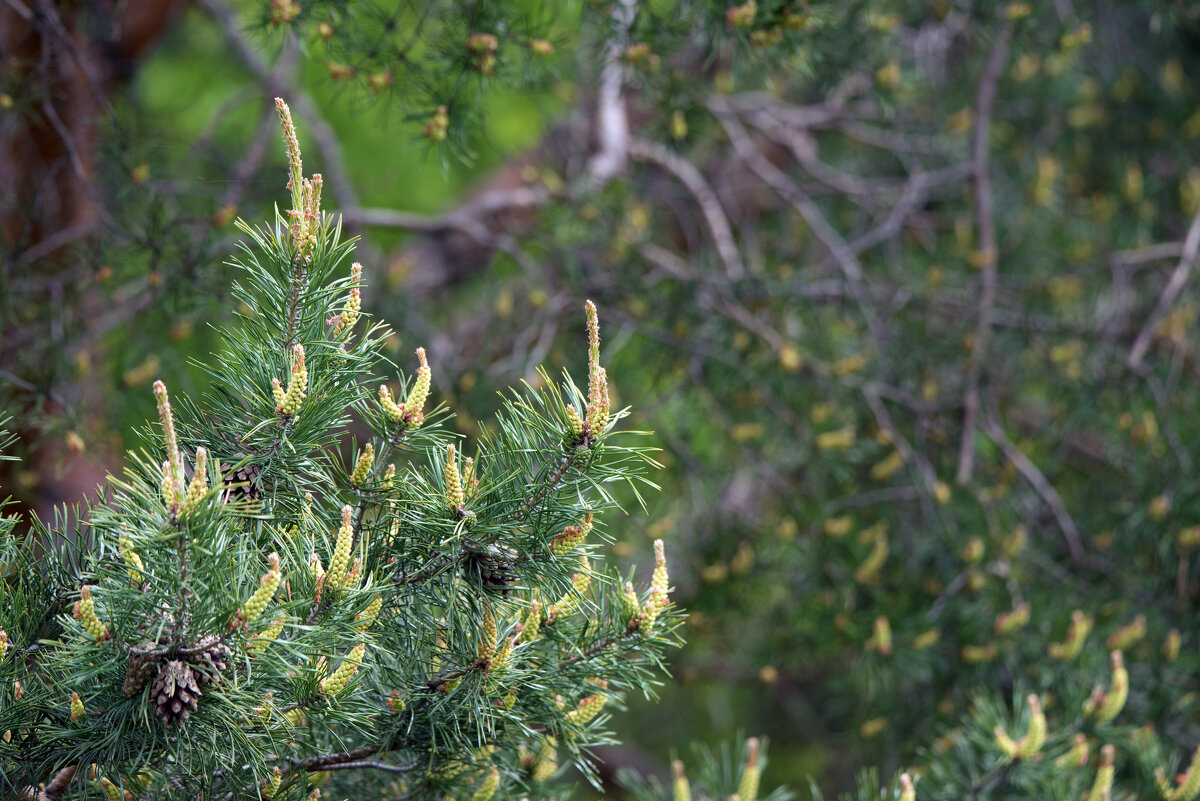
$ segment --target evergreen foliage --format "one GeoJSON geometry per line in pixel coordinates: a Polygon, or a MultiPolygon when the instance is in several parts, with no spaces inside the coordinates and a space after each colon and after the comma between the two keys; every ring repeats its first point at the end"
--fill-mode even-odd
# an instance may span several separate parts
{"type": "Polygon", "coordinates": [[[566,7],[534,2],[483,2],[466,5],[440,0],[358,8],[327,0],[302,4],[285,0],[256,5],[260,33],[270,41],[277,32],[298,37],[315,63],[323,65],[327,78],[358,103],[369,106],[384,104],[398,110],[413,133],[422,135],[460,158],[470,158],[480,129],[486,125],[486,103],[497,87],[541,86],[550,79],[558,62],[554,40],[568,33],[575,15],[566,7]]]}
{"type": "MultiPolygon", "coordinates": [[[[403,293],[360,299],[347,247],[331,220],[302,216],[316,191],[293,166],[294,216],[248,230],[235,297],[243,316],[218,359],[201,365],[212,387],[202,401],[178,398],[179,482],[203,463],[212,488],[192,500],[178,484],[162,498],[162,427],[102,502],[6,543],[5,630],[21,647],[0,664],[0,694],[22,670],[48,677],[0,710],[6,760],[26,787],[77,757],[122,787],[148,760],[183,777],[220,752],[216,793],[307,793],[331,753],[378,766],[332,771],[328,790],[348,795],[560,793],[542,781],[605,735],[579,724],[617,705],[608,695],[646,688],[679,618],[658,608],[666,577],[641,591],[578,564],[596,545],[587,520],[638,494],[648,453],[628,431],[595,435],[599,396],[519,363],[518,353],[580,354],[576,298],[594,297],[621,331],[604,354],[617,385],[666,445],[668,494],[650,501],[653,532],[676,531],[676,577],[692,614],[684,674],[758,690],[783,772],[816,753],[832,782],[871,762],[846,799],[1195,798],[1199,795],[1196,616],[1197,581],[1196,264],[1200,232],[1197,10],[1180,2],[808,2],[584,3],[578,41],[553,35],[532,6],[479,3],[459,19],[448,4],[428,3],[425,43],[408,55],[409,12],[278,2],[253,7],[263,42],[300,40],[318,70],[386,114],[399,107],[412,135],[466,156],[490,87],[548,78],[577,58],[568,86],[583,97],[615,63],[631,126],[626,168],[603,182],[590,170],[598,139],[573,122],[522,176],[520,212],[539,209],[534,224],[511,231],[471,209],[383,224],[478,237],[496,252],[483,280],[457,275],[433,311],[403,293]],[[445,431],[448,408],[412,415],[421,373],[374,392],[390,335],[366,311],[384,312],[418,342],[440,333],[457,345],[458,365],[434,365],[465,431],[501,407],[470,449],[445,431]],[[529,368],[530,386],[501,397],[474,371],[484,364],[529,368]],[[148,621],[185,648],[157,656],[148,621]],[[146,663],[140,706],[120,689],[146,663]],[[654,626],[622,637],[634,609],[654,626]]],[[[748,798],[749,742],[685,759],[674,781],[623,777],[637,799],[748,798]]],[[[137,793],[175,793],[164,772],[137,793]]],[[[677,717],[703,706],[682,687],[677,717]]],[[[89,776],[72,791],[102,792],[89,776]]]]}
{"type": "MultiPolygon", "coordinates": [[[[651,694],[681,617],[667,599],[668,579],[661,546],[650,585],[602,568],[595,552],[621,496],[637,497],[656,465],[638,432],[622,430],[628,410],[610,411],[603,368],[593,359],[587,398],[568,375],[506,394],[492,434],[469,446],[449,430],[444,406],[425,409],[430,367],[398,382],[406,413],[394,419],[376,391],[391,373],[379,350],[388,327],[358,312],[361,277],[335,219],[319,210],[320,177],[304,178],[289,109],[279,102],[291,165],[292,209],[267,226],[239,225],[248,240],[229,264],[239,275],[230,292],[240,309],[238,324],[224,331],[221,352],[203,363],[213,388],[200,399],[172,398],[161,381],[155,385],[161,422],[146,429],[142,448],[87,508],[23,532],[5,520],[0,628],[7,647],[0,665],[0,793],[49,797],[260,798],[381,797],[473,798],[534,792],[569,763],[588,771],[587,750],[608,740],[605,722],[627,693],[651,694]],[[361,441],[346,442],[352,420],[367,433],[361,441]]],[[[588,304],[592,352],[598,355],[596,309],[588,304]]]]}
{"type": "MultiPolygon", "coordinates": [[[[804,26],[785,25],[783,4],[738,4],[749,24],[696,25],[696,52],[653,36],[654,9],[639,13],[632,30],[660,63],[631,69],[629,106],[637,124],[628,178],[595,193],[557,195],[521,243],[542,269],[497,258],[483,302],[467,287],[430,326],[513,326],[483,358],[502,358],[531,319],[552,327],[560,298],[586,293],[614,312],[627,334],[609,366],[624,391],[659,399],[643,423],[664,437],[672,487],[653,519],[684,534],[688,566],[679,581],[692,616],[681,672],[701,679],[672,698],[703,722],[704,695],[761,688],[756,724],[833,774],[867,762],[920,774],[918,798],[1101,798],[1107,776],[1113,797],[1194,797],[1188,773],[1200,735],[1195,709],[1196,481],[1194,270],[1200,233],[1195,10],[1173,3],[1101,3],[1067,7],[1021,3],[930,3],[808,4],[804,26]],[[1031,694],[1045,714],[1046,737],[1034,755],[1029,730],[1031,694]],[[1114,694],[1113,651],[1120,651],[1128,689],[1114,694]],[[689,89],[660,94],[672,78],[689,89]]],[[[550,162],[573,188],[571,163],[550,162]]],[[[459,402],[481,412],[487,401],[475,395],[459,402]]]]}

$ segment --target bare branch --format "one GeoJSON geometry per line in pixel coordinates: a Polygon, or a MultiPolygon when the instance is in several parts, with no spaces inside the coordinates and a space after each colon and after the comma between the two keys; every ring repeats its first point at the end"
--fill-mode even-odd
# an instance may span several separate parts
{"type": "Polygon", "coordinates": [[[708,100],[709,107],[729,135],[738,156],[762,180],[782,198],[796,208],[816,235],[830,252],[847,280],[850,291],[877,343],[883,340],[883,326],[865,289],[861,265],[843,238],[830,224],[818,206],[795,182],[760,153],[724,97],[714,96],[708,100]]]}
{"type": "Polygon", "coordinates": [[[992,331],[997,281],[997,245],[989,169],[989,137],[992,108],[1001,71],[1007,59],[1013,27],[1010,22],[1002,27],[990,54],[978,86],[975,107],[975,123],[972,147],[972,170],[975,186],[977,222],[981,259],[981,289],[976,333],[967,382],[963,428],[956,479],[961,486],[967,484],[972,477],[975,459],[974,437],[979,409],[980,380],[992,331]]]}
{"type": "Polygon", "coordinates": [[[86,222],[63,228],[56,231],[30,247],[24,251],[13,254],[12,259],[16,265],[35,262],[62,247],[89,236],[95,229],[95,224],[91,222],[86,222]]]}
{"type": "Polygon", "coordinates": [[[350,210],[359,208],[359,201],[335,131],[319,110],[309,94],[297,91],[295,95],[294,106],[297,113],[304,121],[322,157],[323,167],[323,175],[332,194],[337,200],[342,210],[350,210]]]}
{"type": "Polygon", "coordinates": [[[864,204],[878,204],[882,194],[902,186],[900,196],[883,223],[849,243],[851,252],[859,254],[897,235],[912,212],[922,207],[933,190],[945,185],[957,183],[971,175],[972,165],[966,162],[930,171],[913,171],[903,183],[897,178],[865,179],[850,175],[817,159],[815,141],[804,129],[803,120],[826,105],[793,110],[810,114],[788,115],[785,106],[773,108],[769,97],[748,105],[735,96],[727,100],[737,110],[746,109],[748,121],[771,139],[787,147],[802,167],[823,183],[844,194],[860,197],[864,204]]]}
{"type": "MultiPolygon", "coordinates": [[[[344,210],[358,209],[358,199],[333,128],[318,110],[312,98],[293,83],[283,79],[282,73],[286,70],[273,71],[268,63],[250,45],[240,33],[233,10],[221,0],[197,0],[197,4],[216,22],[239,60],[251,72],[262,87],[264,97],[287,96],[297,114],[304,119],[324,162],[324,176],[332,194],[344,210]]],[[[289,54],[295,50],[295,42],[289,39],[289,54]]]]}
{"type": "Polygon", "coordinates": [[[924,205],[932,190],[944,185],[957,183],[971,174],[971,164],[963,163],[936,170],[916,172],[912,173],[905,185],[902,194],[886,220],[881,224],[850,243],[850,250],[857,255],[897,235],[908,216],[924,205]]]}
{"type": "Polygon", "coordinates": [[[741,278],[745,272],[729,222],[717,196],[699,170],[689,161],[658,143],[636,138],[629,144],[629,154],[632,158],[652,163],[667,171],[682,182],[695,199],[701,210],[719,255],[730,278],[741,278]]]}
{"type": "Polygon", "coordinates": [[[927,497],[936,491],[938,480],[933,466],[925,456],[915,451],[896,426],[880,397],[879,387],[875,385],[867,385],[862,388],[863,396],[871,410],[881,431],[907,464],[912,465],[919,473],[925,488],[927,497]]]}
{"type": "Polygon", "coordinates": [[[377,744],[371,744],[348,751],[338,753],[307,757],[293,762],[288,772],[303,771],[313,771],[333,769],[338,765],[363,759],[374,755],[380,752],[381,746],[377,744]]]}
{"type": "Polygon", "coordinates": [[[382,208],[354,208],[342,210],[343,221],[348,225],[373,225],[433,233],[449,230],[457,230],[466,234],[484,247],[498,249],[506,253],[531,274],[536,273],[538,267],[512,236],[502,230],[495,230],[491,218],[501,212],[535,208],[545,204],[552,198],[552,194],[542,187],[531,186],[505,190],[490,191],[463,205],[439,215],[423,215],[382,208]]]}
{"type": "Polygon", "coordinates": [[[42,104],[42,111],[60,138],[67,153],[73,172],[96,207],[97,211],[107,224],[119,230],[119,225],[106,208],[97,190],[89,178],[78,149],[75,145],[73,137],[58,114],[51,101],[47,98],[42,104]]]}
{"type": "Polygon", "coordinates": [[[450,230],[461,230],[479,241],[490,240],[494,234],[487,224],[488,218],[503,212],[530,209],[544,205],[553,197],[544,187],[530,186],[505,190],[494,190],[485,192],[462,205],[437,215],[425,215],[380,208],[360,208],[343,210],[343,219],[351,224],[383,226],[432,233],[450,230]]]}
{"type": "Polygon", "coordinates": [[[1166,242],[1143,247],[1111,252],[1108,258],[1109,265],[1113,267],[1133,266],[1159,260],[1172,258],[1177,259],[1183,254],[1182,244],[1178,242],[1166,242]]]}
{"type": "Polygon", "coordinates": [[[272,143],[272,135],[276,129],[277,119],[273,108],[270,108],[261,118],[253,140],[240,161],[234,168],[232,178],[224,199],[224,206],[236,207],[246,192],[247,184],[257,172],[266,156],[267,148],[272,143]]]}
{"type": "Polygon", "coordinates": [[[403,765],[397,765],[378,761],[360,760],[327,765],[322,769],[328,771],[361,769],[365,768],[397,773],[412,772],[420,763],[414,762],[403,765]]]}
{"type": "Polygon", "coordinates": [[[983,427],[988,436],[1001,448],[1006,457],[1034,488],[1050,508],[1064,535],[1072,560],[1078,562],[1082,560],[1083,554],[1080,532],[1057,491],[1034,462],[1009,440],[999,422],[992,414],[987,414],[983,422],[983,427]]]}
{"type": "Polygon", "coordinates": [[[18,0],[5,0],[6,4],[25,21],[29,23],[33,22],[34,16],[32,10],[18,0]]]}
{"type": "Polygon", "coordinates": [[[1153,339],[1155,327],[1175,302],[1185,285],[1200,251],[1200,211],[1197,211],[1187,232],[1178,264],[1158,300],[1157,304],[1141,330],[1131,350],[1127,364],[1134,369],[1138,368],[1153,339]]]}
{"type": "MultiPolygon", "coordinates": [[[[96,102],[110,118],[115,117],[115,112],[89,59],[81,56],[79,43],[66,29],[56,8],[56,4],[50,0],[38,0],[38,18],[60,39],[68,53],[86,79],[96,102]]],[[[13,5],[15,11],[18,5],[13,5]]]]}

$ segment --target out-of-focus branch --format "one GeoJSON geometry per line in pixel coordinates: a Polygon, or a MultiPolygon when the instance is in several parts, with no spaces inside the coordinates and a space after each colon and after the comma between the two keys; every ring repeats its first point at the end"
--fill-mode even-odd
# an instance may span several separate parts
{"type": "MultiPolygon", "coordinates": [[[[293,99],[293,107],[306,124],[321,154],[326,182],[340,206],[343,222],[352,229],[367,225],[373,225],[429,232],[460,230],[485,247],[497,248],[510,255],[527,269],[533,269],[532,262],[510,235],[493,230],[484,219],[502,211],[539,206],[550,200],[550,193],[538,187],[523,187],[505,192],[490,192],[445,214],[430,216],[413,214],[387,209],[361,208],[334,130],[320,113],[311,97],[284,80],[280,70],[273,71],[267,63],[250,45],[240,33],[233,10],[221,0],[197,0],[198,4],[218,25],[239,59],[260,83],[267,98],[283,95],[293,99]]],[[[243,163],[250,162],[255,151],[252,147],[243,163]]]]}
{"type": "Polygon", "coordinates": [[[271,109],[261,116],[253,139],[242,158],[234,169],[231,182],[224,197],[224,206],[236,207],[246,192],[247,183],[257,172],[266,156],[267,148],[277,127],[277,118],[271,109]]]}
{"type": "Polygon", "coordinates": [[[629,156],[635,159],[652,163],[670,173],[685,185],[699,206],[727,274],[731,278],[741,278],[745,272],[731,227],[717,196],[698,169],[688,160],[657,143],[642,139],[634,139],[629,146],[629,156]]]}
{"type": "Polygon", "coordinates": [[[890,443],[900,454],[906,463],[913,466],[921,477],[925,492],[923,497],[928,498],[935,492],[938,481],[934,467],[923,454],[917,452],[899,430],[895,424],[881,399],[879,388],[874,385],[867,385],[862,388],[864,398],[872,412],[877,424],[890,443]]]}
{"type": "Polygon", "coordinates": [[[1178,264],[1158,300],[1157,304],[1141,330],[1131,350],[1127,363],[1132,369],[1138,369],[1152,341],[1155,327],[1174,303],[1185,285],[1200,252],[1200,210],[1194,217],[1187,232],[1178,264]]]}
{"type": "Polygon", "coordinates": [[[969,370],[964,406],[964,419],[956,479],[961,486],[969,483],[973,474],[975,459],[974,437],[980,402],[980,380],[992,331],[997,281],[997,245],[989,167],[989,137],[992,108],[1001,71],[1007,59],[1013,27],[1010,22],[1001,28],[978,85],[975,107],[975,123],[972,147],[972,171],[974,180],[981,263],[981,286],[976,334],[969,370]]]}
{"type": "MultiPolygon", "coordinates": [[[[257,173],[266,158],[273,133],[278,130],[277,113],[271,100],[272,95],[263,96],[263,109],[253,140],[234,169],[233,178],[222,203],[228,207],[236,207],[244,195],[249,182],[257,173]]],[[[272,86],[282,84],[282,76],[294,71],[299,49],[291,39],[274,69],[269,72],[263,82],[268,90],[272,86]]]]}
{"type": "Polygon", "coordinates": [[[1115,267],[1122,267],[1133,266],[1159,260],[1173,258],[1178,259],[1183,253],[1182,243],[1176,242],[1166,242],[1143,247],[1111,252],[1108,258],[1109,265],[1115,267]]]}
{"type": "Polygon", "coordinates": [[[343,210],[357,209],[359,205],[358,195],[349,176],[349,170],[335,130],[319,111],[311,96],[306,93],[296,91],[294,108],[305,124],[322,156],[323,168],[323,176],[333,196],[343,210]]]}
{"type": "Polygon", "coordinates": [[[587,172],[591,183],[602,186],[623,170],[627,159],[630,137],[628,121],[623,93],[625,67],[623,56],[627,46],[628,32],[636,15],[636,0],[621,0],[613,10],[614,32],[606,46],[597,104],[596,123],[599,148],[588,164],[587,172]]]}
{"type": "Polygon", "coordinates": [[[735,96],[726,99],[730,106],[746,116],[746,120],[772,140],[786,146],[800,165],[818,180],[843,194],[860,198],[863,204],[879,205],[883,195],[901,187],[900,195],[884,222],[849,242],[850,251],[857,255],[897,235],[905,222],[915,210],[921,208],[934,190],[961,182],[972,174],[972,163],[966,162],[928,171],[915,171],[905,180],[893,178],[863,179],[840,170],[817,158],[815,141],[804,130],[838,119],[845,112],[832,100],[823,105],[804,107],[789,107],[770,97],[752,96],[753,102],[747,102],[743,97],[735,96]]]}
{"type": "Polygon", "coordinates": [[[277,96],[286,96],[297,114],[303,119],[324,161],[323,175],[330,190],[344,211],[358,209],[358,201],[335,131],[319,112],[313,99],[292,82],[285,79],[288,70],[274,70],[250,45],[240,31],[233,10],[221,0],[196,0],[197,5],[215,21],[240,62],[250,71],[261,86],[264,97],[271,99],[277,96]]]}
{"type": "Polygon", "coordinates": [[[49,235],[27,249],[13,255],[14,262],[18,265],[36,262],[40,259],[67,245],[85,238],[96,230],[96,224],[92,222],[86,222],[60,229],[49,235]]]}
{"type": "Polygon", "coordinates": [[[32,22],[34,18],[32,10],[18,0],[5,0],[5,4],[12,9],[26,22],[32,22]]]}
{"type": "Polygon", "coordinates": [[[504,212],[533,209],[544,205],[552,199],[551,193],[542,186],[524,186],[511,189],[487,191],[448,211],[437,215],[425,215],[380,208],[362,208],[343,211],[343,218],[350,223],[398,228],[431,233],[453,229],[461,230],[473,236],[478,232],[488,218],[504,212]]]}
{"type": "Polygon", "coordinates": [[[944,154],[944,146],[933,137],[907,133],[901,133],[894,130],[877,127],[852,119],[844,119],[838,122],[838,129],[852,140],[895,153],[909,153],[920,155],[938,156],[944,154]]]}
{"type": "Polygon", "coordinates": [[[1064,535],[1072,560],[1078,563],[1084,557],[1080,533],[1061,496],[1034,462],[1027,456],[1008,438],[999,422],[994,415],[989,414],[984,418],[983,425],[984,431],[1001,449],[1012,464],[1028,481],[1048,505],[1064,535]]]}
{"type": "Polygon", "coordinates": [[[485,247],[498,249],[508,254],[528,271],[535,272],[537,267],[510,234],[494,228],[492,218],[504,212],[532,209],[545,205],[554,196],[542,186],[526,186],[512,189],[488,191],[464,204],[439,215],[424,215],[383,208],[356,208],[343,210],[343,220],[349,225],[371,225],[434,233],[450,230],[461,231],[485,247]]]}
{"type": "Polygon", "coordinates": [[[18,793],[16,797],[22,801],[62,801],[67,787],[77,774],[78,766],[71,765],[61,769],[39,792],[36,788],[29,788],[18,793]]]}
{"type": "Polygon", "coordinates": [[[852,295],[877,343],[884,339],[883,325],[874,309],[864,285],[862,267],[844,239],[830,224],[815,202],[790,178],[759,152],[734,112],[724,98],[715,95],[708,102],[709,107],[728,134],[738,156],[754,173],[800,213],[818,238],[830,252],[844,275],[852,295]]]}
{"type": "Polygon", "coordinates": [[[279,94],[277,81],[266,61],[258,55],[239,32],[233,10],[221,0],[194,0],[195,4],[211,17],[218,25],[239,61],[252,72],[260,83],[267,84],[266,89],[270,94],[279,94]]]}
{"type": "Polygon", "coordinates": [[[47,98],[42,105],[43,113],[60,138],[67,154],[69,162],[76,177],[93,203],[97,211],[106,224],[117,230],[120,226],[107,209],[98,191],[92,182],[85,167],[79,150],[76,146],[73,137],[60,117],[51,100],[47,98]]]}
{"type": "Polygon", "coordinates": [[[116,114],[103,87],[101,78],[97,75],[92,63],[80,53],[78,44],[64,25],[54,3],[50,0],[38,0],[38,17],[46,26],[62,43],[66,52],[76,64],[79,71],[85,78],[95,101],[111,119],[116,114]]]}
{"type": "Polygon", "coordinates": [[[971,174],[971,166],[968,162],[925,172],[914,172],[907,181],[900,197],[885,221],[850,243],[850,250],[856,254],[863,252],[899,234],[906,219],[915,211],[923,206],[933,190],[939,187],[958,183],[971,174]]]}
{"type": "Polygon", "coordinates": [[[794,106],[783,103],[777,96],[761,92],[748,92],[727,98],[727,103],[734,112],[741,114],[768,114],[778,124],[793,129],[801,129],[827,127],[842,117],[845,112],[842,107],[829,103],[822,103],[806,106],[794,106]]]}

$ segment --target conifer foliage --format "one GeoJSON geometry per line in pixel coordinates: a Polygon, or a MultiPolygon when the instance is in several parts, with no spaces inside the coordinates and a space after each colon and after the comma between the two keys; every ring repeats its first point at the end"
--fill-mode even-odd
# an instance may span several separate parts
{"type": "Polygon", "coordinates": [[[146,429],[143,448],[88,507],[20,533],[16,517],[0,525],[0,797],[273,799],[330,797],[489,798],[533,793],[571,762],[588,772],[587,747],[606,741],[605,717],[629,691],[650,692],[678,626],[662,544],[649,582],[603,569],[593,552],[610,512],[653,485],[647,473],[657,466],[635,432],[620,430],[627,411],[610,409],[595,305],[586,305],[591,367],[586,394],[566,375],[507,393],[495,423],[476,443],[460,440],[446,426],[449,414],[431,401],[435,364],[419,349],[415,376],[393,379],[380,350],[391,330],[361,312],[362,273],[336,221],[321,211],[321,176],[305,177],[288,106],[278,102],[290,168],[291,209],[267,226],[240,225],[248,240],[232,261],[240,322],[225,332],[222,352],[202,365],[211,389],[194,401],[155,383],[160,420],[146,429]]]}

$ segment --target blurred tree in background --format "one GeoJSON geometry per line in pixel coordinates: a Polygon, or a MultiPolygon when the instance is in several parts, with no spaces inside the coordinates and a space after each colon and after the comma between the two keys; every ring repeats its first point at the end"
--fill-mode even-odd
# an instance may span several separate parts
{"type": "MultiPolygon", "coordinates": [[[[259,176],[276,161],[263,143],[273,94],[293,97],[346,227],[365,236],[366,306],[394,322],[393,358],[424,342],[440,367],[438,388],[468,433],[496,407],[495,385],[549,362],[570,364],[577,300],[594,297],[610,320],[604,353],[614,391],[661,440],[668,472],[646,518],[630,518],[617,551],[641,554],[656,535],[672,541],[690,640],[663,695],[673,714],[634,711],[618,763],[665,762],[669,745],[743,728],[773,737],[772,779],[848,788],[860,765],[923,770],[918,798],[1088,796],[1113,744],[1117,797],[1189,797],[1155,785],[1156,768],[1171,781],[1200,741],[1195,633],[1200,512],[1193,333],[1200,305],[1192,274],[1200,244],[1200,15],[1185,2],[835,2],[300,5],[201,0],[165,29],[165,45],[123,72],[129,82],[104,92],[93,162],[60,154],[44,180],[81,170],[105,203],[88,230],[52,221],[25,199],[11,204],[47,233],[7,237],[3,355],[10,407],[42,432],[49,456],[15,477],[17,494],[44,504],[64,443],[103,453],[110,438],[150,412],[142,390],[160,373],[193,383],[184,355],[210,348],[203,326],[222,290],[228,221],[265,202],[259,176]],[[1033,718],[1029,695],[1050,721],[1043,759],[1007,755],[997,725],[1017,740],[1033,718]],[[1094,687],[1119,713],[1082,714],[1094,687]]],[[[50,80],[27,81],[18,64],[77,63],[44,12],[33,11],[50,58],[7,56],[4,133],[58,129],[44,112],[50,80]]],[[[69,31],[115,30],[93,11],[61,15],[69,31]]]]}

